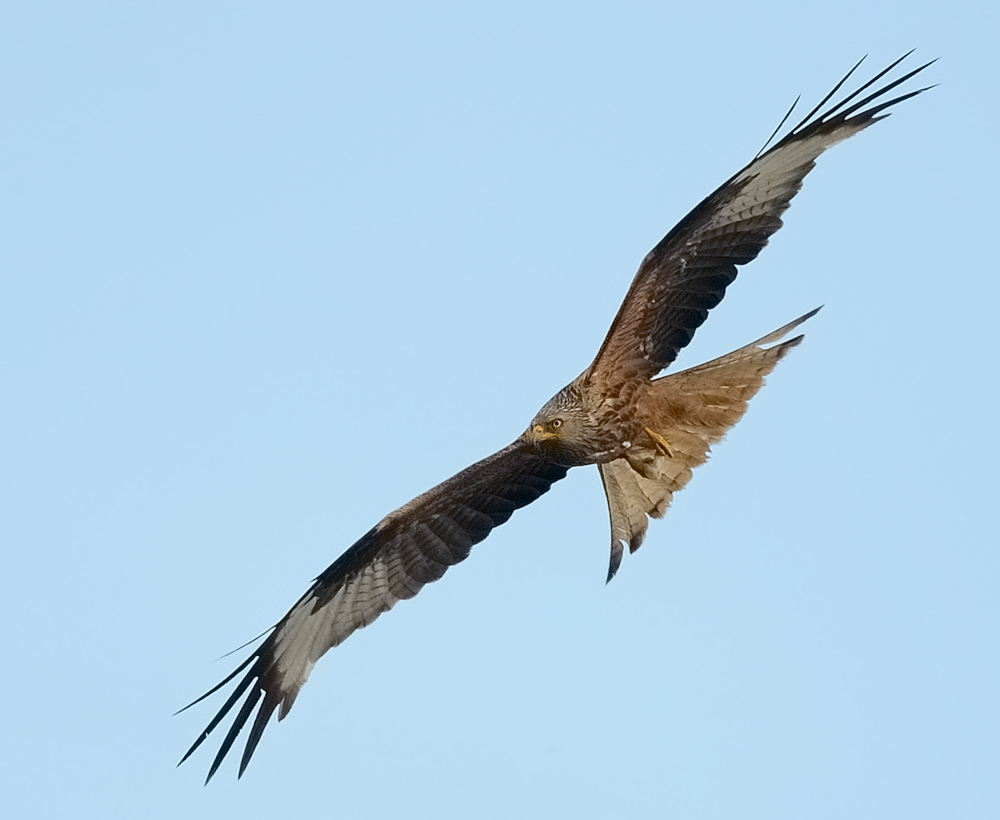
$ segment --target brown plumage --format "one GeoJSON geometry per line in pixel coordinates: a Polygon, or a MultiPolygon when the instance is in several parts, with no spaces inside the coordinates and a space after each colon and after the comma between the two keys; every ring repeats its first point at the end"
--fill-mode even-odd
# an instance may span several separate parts
{"type": "Polygon", "coordinates": [[[649,517],[662,517],[676,492],[688,484],[693,468],[707,461],[711,445],[721,440],[729,429],[742,418],[750,400],[764,384],[764,380],[786,353],[801,342],[803,335],[781,342],[784,337],[816,313],[817,309],[753,343],[707,363],[653,380],[642,404],[643,416],[637,423],[645,434],[645,447],[641,458],[636,458],[634,445],[625,457],[598,464],[608,502],[612,531],[611,558],[607,579],[614,577],[622,558],[624,541],[634,553],[644,540],[649,517]],[[646,429],[657,432],[670,446],[666,450],[646,429]]]}
{"type": "Polygon", "coordinates": [[[656,378],[677,356],[737,275],[737,267],[753,260],[782,223],[781,217],[821,152],[881,119],[883,110],[926,89],[915,90],[885,101],[887,93],[927,67],[928,63],[867,94],[868,90],[898,64],[900,59],[844,99],[822,111],[856,67],[796,127],[693,209],[644,259],[592,365],[543,406],[525,432],[509,446],[470,467],[385,517],[324,571],[245,662],[195,704],[240,676],[235,690],[181,760],[186,760],[245,697],[208,772],[211,779],[259,703],[238,771],[242,775],[273,712],[284,719],[320,656],[441,575],[520,508],[536,500],[573,467],[597,463],[607,495],[612,530],[609,581],[618,569],[626,543],[633,553],[643,541],[650,517],[662,517],[674,494],[689,482],[693,468],[706,461],[710,448],[739,420],[766,377],[802,336],[781,341],[816,310],[750,345],[695,368],[656,378]]]}

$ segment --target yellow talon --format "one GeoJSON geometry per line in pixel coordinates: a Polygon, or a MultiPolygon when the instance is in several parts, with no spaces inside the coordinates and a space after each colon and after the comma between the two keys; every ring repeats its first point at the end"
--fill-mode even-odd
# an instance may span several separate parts
{"type": "Polygon", "coordinates": [[[672,458],[674,455],[672,448],[665,438],[661,435],[648,427],[644,428],[654,441],[658,450],[665,455],[672,458]]]}

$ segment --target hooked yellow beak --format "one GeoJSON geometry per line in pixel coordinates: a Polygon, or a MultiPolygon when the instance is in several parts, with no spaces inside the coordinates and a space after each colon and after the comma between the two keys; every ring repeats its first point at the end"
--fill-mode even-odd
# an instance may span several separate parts
{"type": "Polygon", "coordinates": [[[536,424],[528,428],[528,437],[533,442],[538,442],[553,438],[557,435],[552,432],[546,432],[541,425],[536,424]]]}

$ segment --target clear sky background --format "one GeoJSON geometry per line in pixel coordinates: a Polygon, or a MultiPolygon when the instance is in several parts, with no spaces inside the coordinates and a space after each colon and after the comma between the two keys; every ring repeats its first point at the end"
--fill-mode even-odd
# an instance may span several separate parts
{"type": "Polygon", "coordinates": [[[995,818],[1000,815],[1000,541],[996,529],[998,438],[997,134],[1000,27],[994,3],[507,3],[497,4],[27,3],[6,5],[0,30],[0,381],[0,611],[4,626],[0,796],[7,818],[345,817],[995,818]],[[941,56],[925,79],[941,85],[822,158],[768,249],[742,273],[681,360],[685,366],[719,355],[825,303],[739,425],[607,587],[608,519],[596,469],[580,469],[478,546],[466,563],[322,659],[286,722],[271,725],[242,782],[231,760],[205,789],[210,748],[174,768],[222,699],[170,716],[227,674],[240,657],[215,660],[275,622],[322,569],[388,511],[518,436],[539,406],[591,361],[642,257],[686,211],[754,156],[797,94],[814,103],[866,52],[865,78],[914,46],[911,64],[941,56]]]}

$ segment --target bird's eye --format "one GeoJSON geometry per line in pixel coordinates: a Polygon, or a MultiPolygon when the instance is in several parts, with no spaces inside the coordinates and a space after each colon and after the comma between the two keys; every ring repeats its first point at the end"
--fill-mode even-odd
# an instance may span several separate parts
{"type": "Polygon", "coordinates": [[[562,420],[557,418],[558,419],[554,419],[551,423],[552,429],[556,429],[562,426],[563,423],[562,420]]]}

